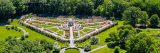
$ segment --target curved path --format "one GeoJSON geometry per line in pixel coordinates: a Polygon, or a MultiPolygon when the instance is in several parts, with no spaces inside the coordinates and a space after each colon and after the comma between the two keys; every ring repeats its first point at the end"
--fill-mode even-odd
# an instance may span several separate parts
{"type": "MultiPolygon", "coordinates": [[[[28,35],[27,31],[20,27],[16,26],[17,28],[23,31],[23,35],[26,36],[24,35],[28,35]]],[[[4,25],[7,26],[14,26],[12,25],[4,25]]]]}
{"type": "Polygon", "coordinates": [[[59,53],[65,53],[65,50],[68,48],[65,48],[61,49],[59,53]]]}
{"type": "MultiPolygon", "coordinates": [[[[18,27],[17,28],[23,31],[23,35],[26,36],[24,35],[28,35],[28,31],[27,33],[26,30],[22,29],[24,28],[18,27]]],[[[7,26],[14,26],[12,25],[4,25],[7,26]]],[[[17,38],[17,39],[21,39],[19,38],[21,37],[17,38]]]]}

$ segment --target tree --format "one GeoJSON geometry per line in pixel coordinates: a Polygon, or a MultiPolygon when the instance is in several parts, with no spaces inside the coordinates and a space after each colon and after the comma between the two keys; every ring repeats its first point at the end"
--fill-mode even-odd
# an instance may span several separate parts
{"type": "Polygon", "coordinates": [[[25,36],[23,34],[20,39],[21,40],[25,40],[25,36]]]}
{"type": "Polygon", "coordinates": [[[87,45],[86,46],[84,50],[85,51],[87,52],[91,50],[91,46],[89,44],[87,45]]]}
{"type": "Polygon", "coordinates": [[[140,8],[134,7],[130,7],[126,9],[123,13],[123,19],[127,22],[133,26],[135,26],[136,23],[137,25],[138,19],[140,16],[139,12],[140,13],[141,12],[140,8]]]}
{"type": "Polygon", "coordinates": [[[118,47],[115,47],[114,53],[121,53],[119,52],[120,48],[117,46],[118,47]]]}
{"type": "Polygon", "coordinates": [[[75,14],[82,15],[92,15],[93,13],[94,6],[92,1],[91,3],[91,0],[82,0],[78,3],[77,3],[75,12],[77,13],[75,14]]]}
{"type": "Polygon", "coordinates": [[[0,13],[1,11],[0,16],[1,18],[5,18],[8,17],[6,18],[11,17],[11,15],[15,14],[15,7],[14,7],[12,2],[9,0],[1,0],[0,3],[0,13]]]}
{"type": "Polygon", "coordinates": [[[129,7],[130,7],[130,3],[125,1],[126,0],[112,0],[112,1],[114,4],[114,8],[113,13],[114,11],[114,15],[116,18],[120,18],[121,19],[122,18],[122,14],[124,11],[125,10],[129,7]]]}
{"type": "Polygon", "coordinates": [[[0,53],[25,53],[23,52],[28,53],[40,53],[45,51],[48,50],[44,48],[48,46],[45,45],[49,44],[47,45],[51,45],[52,48],[53,43],[50,43],[45,40],[40,41],[42,40],[31,41],[27,40],[20,41],[19,39],[13,38],[11,39],[10,39],[5,42],[4,43],[6,44],[1,44],[0,43],[1,47],[0,49],[1,49],[0,53]],[[3,48],[2,46],[3,45],[3,48]]]}
{"type": "Polygon", "coordinates": [[[140,14],[140,18],[138,19],[140,19],[139,23],[143,25],[141,26],[145,26],[145,28],[148,23],[148,15],[146,11],[141,11],[140,14]]]}
{"type": "Polygon", "coordinates": [[[102,15],[105,16],[109,17],[113,17],[114,15],[113,16],[113,11],[115,8],[115,6],[111,0],[106,0],[104,4],[103,5],[103,9],[104,7],[103,11],[104,11],[102,15]]]}
{"type": "Polygon", "coordinates": [[[60,49],[60,47],[56,41],[53,46],[54,50],[53,53],[59,53],[60,49]]]}
{"type": "Polygon", "coordinates": [[[126,25],[127,26],[122,26],[118,27],[117,32],[112,32],[110,33],[108,38],[106,40],[112,41],[114,44],[114,46],[118,46],[118,44],[121,48],[125,48],[125,42],[129,37],[134,35],[136,32],[134,28],[132,26],[126,25]]]}
{"type": "Polygon", "coordinates": [[[25,10],[26,12],[27,9],[27,4],[26,6],[27,0],[10,0],[14,3],[13,4],[16,8],[16,13],[19,14],[23,14],[25,10]]]}
{"type": "Polygon", "coordinates": [[[141,33],[135,36],[130,37],[126,42],[127,52],[130,53],[152,53],[153,52],[154,53],[158,51],[158,49],[156,49],[160,47],[153,48],[153,46],[156,46],[157,41],[156,40],[153,36],[149,36],[144,33],[141,33]]]}
{"type": "Polygon", "coordinates": [[[150,23],[151,27],[156,27],[159,23],[159,18],[157,14],[153,14],[155,15],[152,15],[150,19],[150,23]]]}
{"type": "Polygon", "coordinates": [[[99,40],[97,37],[93,36],[92,38],[91,36],[91,43],[90,41],[91,45],[93,45],[98,44],[99,40]]]}
{"type": "Polygon", "coordinates": [[[103,4],[104,0],[92,0],[94,4],[94,9],[96,9],[99,5],[103,4]]]}

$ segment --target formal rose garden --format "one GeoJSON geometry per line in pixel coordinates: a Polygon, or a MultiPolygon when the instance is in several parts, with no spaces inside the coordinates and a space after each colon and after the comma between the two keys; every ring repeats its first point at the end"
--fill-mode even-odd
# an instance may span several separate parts
{"type": "Polygon", "coordinates": [[[41,33],[54,39],[62,41],[67,41],[68,43],[70,35],[68,34],[70,34],[69,31],[69,27],[72,26],[73,26],[73,34],[75,35],[73,35],[76,42],[81,42],[89,38],[90,38],[90,36],[94,35],[104,30],[105,29],[110,27],[114,25],[115,24],[111,21],[107,20],[106,19],[99,16],[100,17],[93,16],[90,18],[84,18],[86,19],[80,18],[73,18],[69,16],[59,16],[55,18],[50,17],[48,18],[44,17],[40,17],[36,16],[29,17],[26,15],[27,16],[22,16],[22,18],[20,22],[21,24],[34,30],[41,33]]]}

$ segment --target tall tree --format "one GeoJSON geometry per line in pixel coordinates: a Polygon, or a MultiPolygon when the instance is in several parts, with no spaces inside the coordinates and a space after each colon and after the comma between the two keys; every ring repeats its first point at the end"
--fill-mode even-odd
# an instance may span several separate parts
{"type": "Polygon", "coordinates": [[[158,52],[158,49],[156,49],[160,47],[155,47],[155,48],[152,46],[156,46],[157,41],[155,41],[155,38],[151,36],[149,36],[144,33],[141,33],[135,36],[130,37],[126,42],[127,52],[130,53],[153,53],[151,52],[155,53],[158,52]]]}
{"type": "Polygon", "coordinates": [[[139,12],[140,13],[141,12],[140,8],[134,7],[130,7],[126,9],[123,13],[123,19],[127,21],[125,22],[127,22],[133,26],[135,26],[136,23],[137,25],[138,19],[140,16],[139,12]]]}
{"type": "Polygon", "coordinates": [[[139,23],[146,27],[146,26],[148,23],[148,17],[149,17],[146,11],[141,11],[140,14],[139,20],[140,19],[139,23]]]}
{"type": "Polygon", "coordinates": [[[130,8],[130,3],[125,1],[126,0],[112,0],[113,4],[114,2],[115,7],[113,11],[114,12],[114,16],[117,18],[122,18],[122,14],[126,8],[127,9],[129,6],[130,8]]]}
{"type": "Polygon", "coordinates": [[[104,0],[92,0],[94,4],[94,9],[96,9],[99,5],[103,4],[104,0]]]}
{"type": "Polygon", "coordinates": [[[15,7],[14,7],[12,2],[9,0],[1,0],[0,3],[0,17],[3,18],[7,17],[11,17],[11,15],[15,14],[15,7]]]}
{"type": "Polygon", "coordinates": [[[27,10],[27,6],[26,3],[27,5],[27,0],[10,0],[14,3],[13,4],[16,8],[16,14],[22,14],[26,12],[23,12],[27,10]]]}
{"type": "Polygon", "coordinates": [[[109,34],[109,38],[105,39],[108,40],[109,40],[115,43],[114,44],[116,47],[118,45],[122,47],[120,48],[125,48],[125,42],[128,38],[136,33],[135,29],[131,26],[127,25],[126,26],[122,26],[118,27],[117,31],[119,32],[113,32],[109,34]]]}
{"type": "Polygon", "coordinates": [[[76,14],[81,15],[92,15],[93,13],[94,6],[92,1],[90,0],[82,0],[78,2],[76,6],[76,12],[75,10],[76,14]]]}
{"type": "Polygon", "coordinates": [[[152,27],[156,27],[159,23],[159,18],[157,14],[155,14],[151,16],[150,20],[150,24],[152,27]]]}

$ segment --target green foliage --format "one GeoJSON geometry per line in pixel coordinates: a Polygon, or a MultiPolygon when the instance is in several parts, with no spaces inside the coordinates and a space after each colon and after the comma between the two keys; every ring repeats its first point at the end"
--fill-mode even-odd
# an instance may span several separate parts
{"type": "Polygon", "coordinates": [[[133,26],[135,26],[136,23],[137,25],[138,19],[136,19],[140,17],[139,11],[140,12],[141,12],[140,8],[134,7],[130,7],[126,9],[123,13],[123,19],[127,21],[125,22],[127,22],[133,26]]]}
{"type": "Polygon", "coordinates": [[[81,15],[92,15],[94,7],[93,2],[92,2],[89,0],[81,0],[78,4],[77,2],[76,9],[75,13],[81,15]]]}
{"type": "Polygon", "coordinates": [[[95,45],[99,43],[99,39],[98,38],[94,36],[95,37],[91,37],[91,43],[90,41],[91,45],[95,45]]]}
{"type": "Polygon", "coordinates": [[[87,45],[86,46],[84,50],[85,51],[87,52],[91,50],[91,45],[89,44],[87,45]]]}
{"type": "Polygon", "coordinates": [[[1,19],[3,17],[10,17],[10,14],[11,15],[15,14],[15,7],[14,7],[12,2],[9,0],[0,0],[0,13],[1,11],[0,15],[1,19]],[[9,16],[8,16],[8,15],[9,15],[9,16]]]}
{"type": "Polygon", "coordinates": [[[56,41],[53,45],[53,47],[54,51],[52,52],[59,53],[60,49],[60,47],[56,41]]]}
{"type": "Polygon", "coordinates": [[[120,48],[119,47],[115,47],[114,53],[120,53],[119,50],[120,52],[120,48]]]}
{"type": "Polygon", "coordinates": [[[143,24],[141,25],[146,26],[148,24],[147,20],[148,22],[148,17],[149,17],[146,11],[142,11],[140,12],[140,16],[139,20],[140,18],[139,24],[143,24]]]}
{"type": "Polygon", "coordinates": [[[10,39],[3,44],[0,45],[0,47],[3,47],[0,49],[1,51],[0,52],[3,53],[25,53],[23,52],[28,53],[40,53],[46,51],[48,48],[49,50],[51,46],[52,49],[53,44],[52,46],[53,43],[48,42],[44,40],[31,41],[25,40],[23,41],[13,38],[11,39],[10,39]]]}
{"type": "Polygon", "coordinates": [[[130,8],[130,3],[125,1],[126,0],[112,0],[115,6],[114,9],[113,13],[114,11],[114,16],[117,18],[121,18],[122,16],[123,11],[127,9],[129,6],[130,8]]]}
{"type": "Polygon", "coordinates": [[[151,16],[150,21],[150,25],[153,27],[157,26],[159,23],[159,18],[157,14],[155,14],[151,16]]]}
{"type": "MultiPolygon", "coordinates": [[[[135,36],[130,37],[126,42],[127,52],[132,53],[150,53],[154,52],[154,53],[158,52],[159,48],[159,46],[157,46],[157,42],[155,38],[151,36],[149,36],[144,33],[141,33],[135,36]],[[155,47],[156,46],[158,47],[155,47]]],[[[158,43],[158,45],[159,45],[159,44],[158,43]]]]}
{"type": "Polygon", "coordinates": [[[27,4],[26,6],[27,0],[11,0],[13,4],[16,8],[16,13],[19,14],[24,13],[25,10],[27,10],[27,4]]]}
{"type": "Polygon", "coordinates": [[[112,32],[109,34],[109,38],[105,39],[111,41],[115,44],[112,46],[118,46],[118,45],[122,47],[120,48],[124,48],[125,44],[125,41],[129,38],[127,37],[133,36],[136,32],[134,28],[131,26],[127,25],[125,26],[121,26],[116,30],[119,32],[112,32]]]}
{"type": "MultiPolygon", "coordinates": [[[[140,8],[143,12],[144,11],[146,11],[149,15],[149,17],[154,14],[156,14],[160,15],[159,8],[160,10],[160,0],[1,0],[0,7],[0,11],[3,13],[0,13],[0,17],[10,17],[10,15],[22,15],[27,13],[28,15],[28,13],[39,14],[45,14],[49,15],[47,14],[62,15],[97,15],[109,17],[115,17],[116,19],[119,18],[126,17],[122,14],[123,12],[128,10],[128,8],[132,8],[133,6],[137,8],[139,8],[135,13],[132,14],[138,14],[136,13],[140,8]],[[4,7],[6,8],[1,8],[4,7]]],[[[132,12],[134,12],[133,10],[132,12]]],[[[130,16],[129,14],[128,16],[130,16]]],[[[131,17],[133,17],[132,15],[131,17]]],[[[133,19],[135,19],[134,17],[133,19]]]]}

